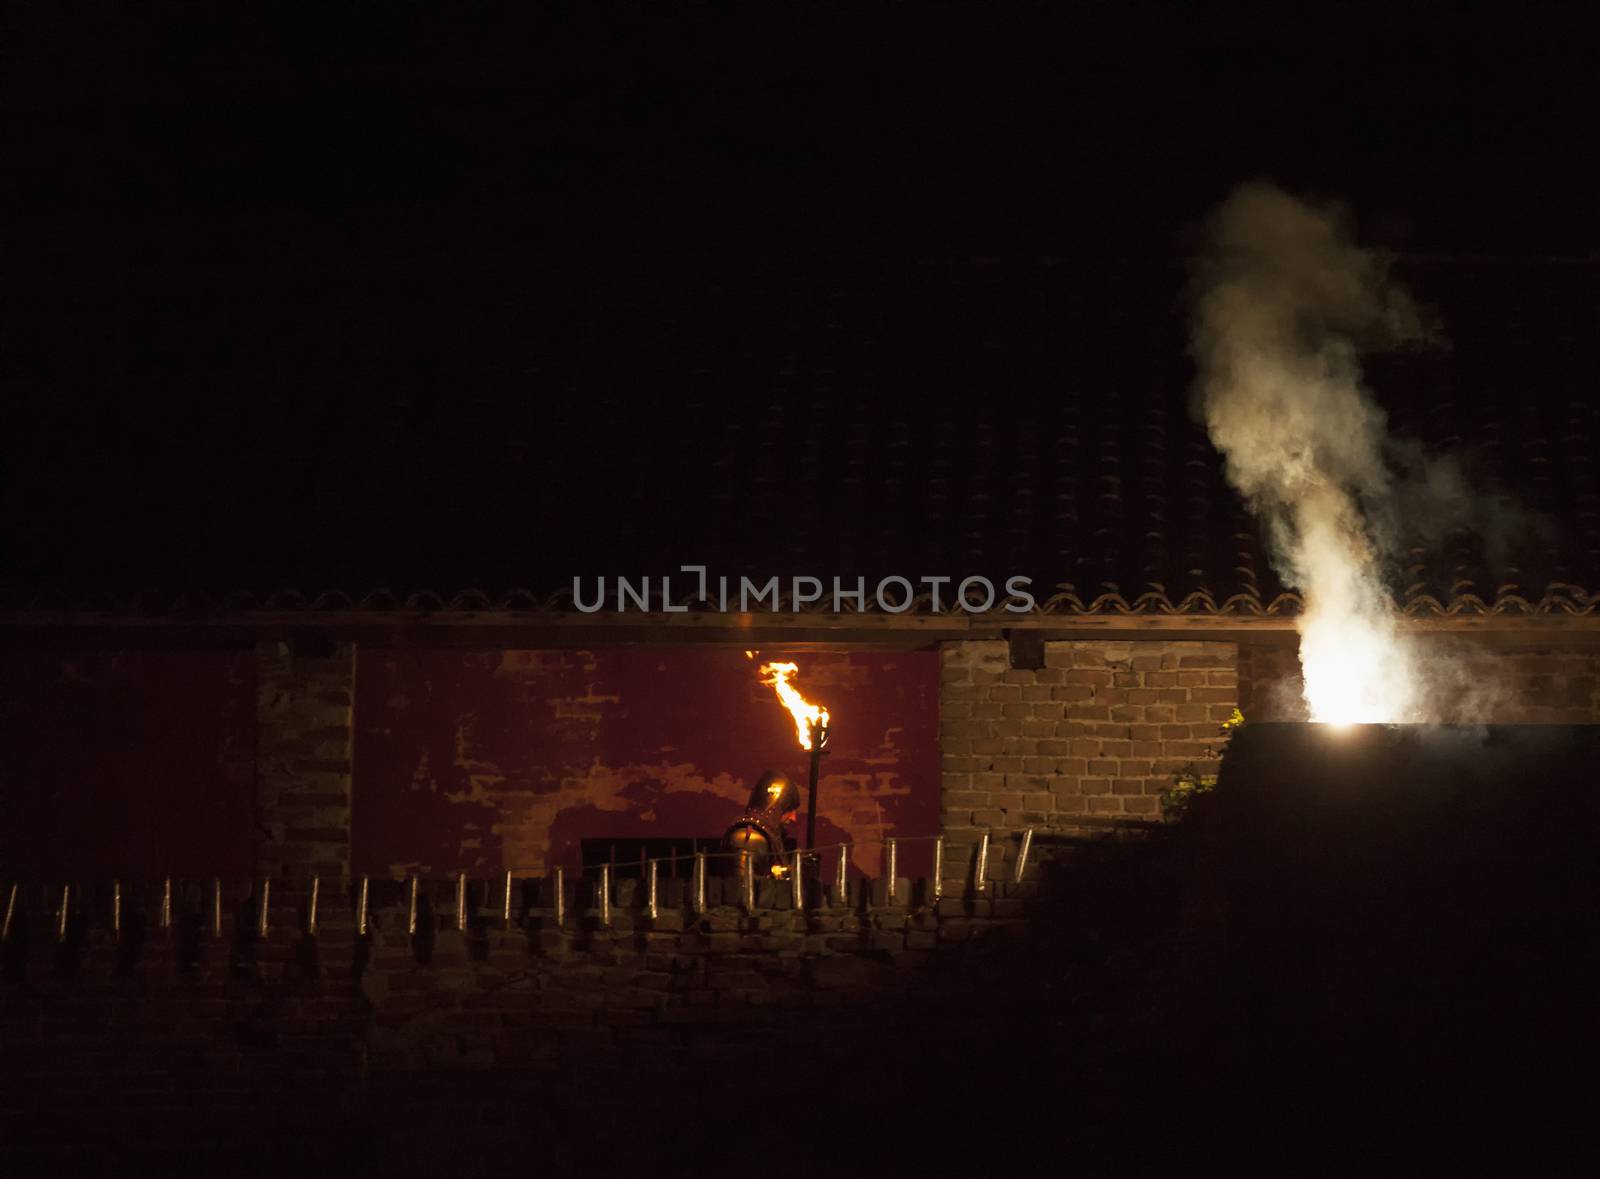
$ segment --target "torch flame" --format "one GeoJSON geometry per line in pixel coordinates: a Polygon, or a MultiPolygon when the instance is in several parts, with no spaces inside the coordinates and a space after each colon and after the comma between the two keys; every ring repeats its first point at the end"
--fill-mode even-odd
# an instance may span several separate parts
{"type": "Polygon", "coordinates": [[[762,683],[773,687],[783,705],[793,717],[800,746],[804,750],[810,751],[812,747],[812,728],[819,724],[826,729],[830,719],[827,708],[807,702],[790,682],[798,674],[798,665],[792,662],[762,664],[759,670],[762,677],[762,683]]]}

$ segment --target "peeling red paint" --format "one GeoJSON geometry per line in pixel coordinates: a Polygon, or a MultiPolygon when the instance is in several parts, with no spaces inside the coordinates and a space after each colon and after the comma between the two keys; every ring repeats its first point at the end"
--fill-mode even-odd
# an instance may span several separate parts
{"type": "Polygon", "coordinates": [[[256,749],[255,665],[253,652],[160,652],[139,651],[84,654],[7,652],[0,663],[10,689],[0,701],[0,739],[7,756],[0,806],[0,865],[18,875],[57,880],[83,874],[248,876],[253,870],[256,749]]]}
{"type": "MultiPolygon", "coordinates": [[[[765,769],[780,769],[804,782],[808,761],[796,742],[792,721],[741,651],[612,647],[590,651],[363,651],[358,661],[352,850],[356,871],[542,871],[551,864],[578,869],[583,838],[716,838],[744,806],[753,783],[765,769]]],[[[937,656],[931,652],[798,655],[801,691],[831,709],[833,726],[819,799],[818,843],[853,842],[856,869],[876,873],[884,835],[935,835],[938,821],[937,656]]],[[[901,852],[902,873],[916,874],[932,859],[927,845],[915,844],[901,852]]]]}

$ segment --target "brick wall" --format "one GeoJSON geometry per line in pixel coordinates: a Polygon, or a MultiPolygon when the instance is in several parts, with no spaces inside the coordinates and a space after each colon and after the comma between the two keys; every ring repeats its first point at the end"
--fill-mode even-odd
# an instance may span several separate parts
{"type": "Polygon", "coordinates": [[[923,882],[905,882],[891,903],[878,883],[853,882],[843,899],[824,893],[805,913],[792,910],[786,887],[764,880],[752,913],[724,902],[735,882],[711,879],[704,915],[687,910],[685,881],[662,881],[659,916],[648,918],[635,881],[618,881],[609,926],[602,927],[588,886],[568,880],[564,921],[557,925],[546,881],[520,881],[509,926],[498,886],[475,881],[469,929],[456,930],[451,881],[436,881],[422,892],[417,934],[408,933],[408,904],[398,881],[374,885],[369,938],[357,939],[344,893],[322,892],[316,938],[307,934],[305,892],[274,886],[266,936],[259,936],[253,896],[230,888],[220,937],[212,934],[208,886],[180,893],[173,932],[157,927],[159,886],[125,886],[120,938],[104,890],[89,894],[60,944],[48,906],[26,899],[0,956],[0,1035],[9,1065],[0,1071],[0,1142],[72,1148],[161,1141],[177,1156],[206,1139],[283,1146],[364,1111],[392,1135],[399,1100],[479,1074],[504,1098],[510,1085],[522,1117],[568,1091],[616,1094],[637,1077],[676,1075],[676,1085],[699,1083],[708,1067],[770,1060],[867,1035],[899,1001],[947,976],[933,967],[967,960],[1022,925],[1031,882],[925,905],[923,882]]]}
{"type": "MultiPolygon", "coordinates": [[[[631,882],[618,882],[613,924],[603,929],[575,889],[561,930],[538,881],[521,890],[510,929],[501,923],[495,885],[479,884],[470,931],[454,930],[448,881],[423,898],[419,937],[408,933],[397,883],[374,889],[370,940],[357,939],[348,885],[353,647],[298,650],[275,642],[258,645],[260,871],[275,878],[266,937],[256,937],[255,884],[241,880],[229,891],[222,938],[181,918],[176,936],[153,928],[158,884],[125,885],[124,936],[109,932],[109,880],[80,889],[65,944],[59,943],[50,908],[58,892],[24,894],[0,972],[0,1039],[15,1066],[0,1072],[0,1137],[135,1136],[149,1120],[201,1122],[218,1135],[245,1128],[281,1093],[310,1094],[326,1110],[396,1108],[381,1098],[441,1076],[514,1074],[547,1093],[576,1074],[693,1068],[807,1043],[880,1013],[936,977],[938,967],[1020,925],[1028,887],[1009,884],[1020,828],[1068,833],[1153,820],[1174,775],[1218,746],[1217,726],[1238,704],[1251,720],[1296,719],[1298,661],[1293,643],[1051,642],[1040,669],[1012,669],[1004,641],[949,643],[940,653],[944,901],[925,905],[926,886],[905,884],[889,905],[879,882],[801,914],[767,881],[756,913],[723,903],[724,882],[713,881],[710,912],[688,913],[681,883],[665,884],[660,918],[647,919],[631,882]],[[986,896],[971,892],[975,846],[991,833],[986,896]],[[306,880],[322,877],[318,937],[305,933],[306,880]],[[83,1110],[102,1111],[87,1130],[83,1110]]],[[[1503,722],[1568,723],[1600,720],[1600,654],[1548,649],[1475,649],[1447,647],[1461,707],[1503,722]]],[[[204,898],[191,888],[178,907],[193,910],[204,898]]]]}
{"type": "Polygon", "coordinates": [[[1043,669],[1010,668],[1008,644],[1000,640],[948,643],[943,649],[941,702],[942,820],[952,867],[968,862],[968,849],[984,830],[1037,829],[1063,831],[1120,820],[1156,820],[1160,794],[1172,786],[1174,775],[1217,744],[1217,728],[1238,703],[1237,648],[1231,643],[1173,642],[1053,642],[1046,644],[1043,669]]]}
{"type": "MultiPolygon", "coordinates": [[[[407,1073],[422,1069],[504,1066],[544,1069],[567,1076],[610,1071],[623,1062],[659,1069],[706,1060],[774,1052],[813,1043],[835,1009],[892,1004],[917,985],[934,957],[1022,925],[1026,885],[992,886],[987,897],[949,897],[934,907],[913,902],[921,887],[903,887],[895,903],[886,902],[881,888],[852,886],[841,904],[826,898],[805,913],[792,910],[787,887],[764,880],[754,913],[723,902],[719,882],[735,892],[733,880],[709,882],[711,907],[701,916],[685,909],[685,882],[662,882],[661,911],[655,920],[645,916],[634,881],[619,881],[610,927],[601,928],[594,911],[569,910],[565,926],[557,928],[543,888],[532,892],[541,905],[519,911],[509,931],[492,905],[465,935],[446,918],[425,948],[407,933],[405,906],[388,908],[375,919],[371,960],[361,982],[374,1010],[369,1041],[372,1071],[402,1085],[407,1073]]],[[[569,885],[569,906],[582,896],[569,885]]]]}
{"type": "MultiPolygon", "coordinates": [[[[1151,640],[1134,642],[1058,642],[1047,644],[1043,669],[1011,669],[1004,641],[952,643],[943,647],[941,677],[942,827],[948,838],[947,889],[965,886],[955,865],[967,865],[980,831],[1066,830],[1121,821],[1154,820],[1174,774],[1215,746],[1216,726],[1237,704],[1251,721],[1304,720],[1297,650],[1291,635],[1240,644],[1151,640]]],[[[276,642],[258,645],[259,870],[298,878],[316,871],[330,880],[348,881],[355,650],[349,643],[310,653],[276,642]]],[[[1429,666],[1444,677],[1438,691],[1447,719],[1508,723],[1586,723],[1600,720],[1600,653],[1547,648],[1477,649],[1459,640],[1429,640],[1429,666]]],[[[1007,870],[1003,856],[990,861],[996,880],[1007,870]]]]}
{"type": "Polygon", "coordinates": [[[257,644],[257,796],[258,814],[257,873],[304,882],[314,873],[336,886],[349,880],[355,646],[348,642],[317,648],[276,641],[257,644]]]}
{"type": "Polygon", "coordinates": [[[1248,642],[1240,644],[1238,660],[1240,707],[1247,721],[1303,721],[1307,719],[1296,637],[1290,635],[1273,642],[1248,642]]]}

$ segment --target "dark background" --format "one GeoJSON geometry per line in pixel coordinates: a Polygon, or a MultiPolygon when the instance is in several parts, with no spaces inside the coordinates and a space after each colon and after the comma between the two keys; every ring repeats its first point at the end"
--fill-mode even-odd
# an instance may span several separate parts
{"type": "Polygon", "coordinates": [[[219,651],[78,653],[6,652],[0,670],[12,688],[0,703],[0,742],[9,753],[5,787],[7,819],[0,831],[0,860],[17,876],[43,882],[63,875],[80,883],[101,874],[156,882],[165,876],[234,876],[251,858],[256,827],[257,724],[255,663],[248,653],[219,651]]]}
{"type": "MultiPolygon", "coordinates": [[[[1468,397],[1514,405],[1554,362],[1588,369],[1580,344],[1593,322],[1594,213],[1592,31],[1585,5],[1440,6],[1368,17],[1338,6],[940,5],[371,4],[316,6],[94,3],[10,6],[0,20],[3,149],[0,153],[0,369],[8,463],[0,567],[10,599],[226,590],[553,589],[578,574],[657,572],[707,557],[765,572],[1023,573],[1132,582],[1209,567],[1175,541],[1151,558],[1057,531],[1062,512],[1043,496],[1029,506],[1010,550],[970,544],[1002,521],[960,509],[1007,490],[966,471],[1010,472],[1032,438],[1047,472],[1086,458],[1052,446],[1111,405],[1142,401],[1184,430],[1183,266],[1204,216],[1238,181],[1263,175],[1305,195],[1349,203],[1360,235],[1422,267],[1424,300],[1447,303],[1446,330],[1459,342],[1499,336],[1500,368],[1468,397]],[[811,523],[786,521],[774,468],[800,482],[811,523]],[[946,445],[953,481],[918,483],[946,445]]],[[[1450,375],[1437,368],[1379,391],[1426,422],[1450,375]]],[[[1226,549],[1239,516],[1221,499],[1206,510],[1226,549]]],[[[1175,470],[1206,451],[1191,439],[1159,460],[1175,470]]],[[[1551,408],[1544,425],[1568,437],[1575,426],[1551,408]]],[[[1588,387],[1573,376],[1552,405],[1588,387]]]]}

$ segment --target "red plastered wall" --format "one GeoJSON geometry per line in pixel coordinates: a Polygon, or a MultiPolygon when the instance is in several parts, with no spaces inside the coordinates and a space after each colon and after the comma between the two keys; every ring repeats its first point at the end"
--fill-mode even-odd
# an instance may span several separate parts
{"type": "MultiPolygon", "coordinates": [[[[358,658],[352,832],[353,869],[361,873],[541,871],[552,864],[577,869],[585,838],[717,838],[742,808],[754,782],[766,768],[787,772],[804,785],[807,764],[790,717],[741,650],[618,647],[588,651],[362,650],[358,658]]],[[[938,831],[939,795],[937,653],[794,654],[801,693],[831,709],[834,720],[819,798],[818,844],[853,841],[855,869],[876,875],[884,836],[932,835],[938,831]]],[[[922,843],[902,847],[900,874],[926,872],[932,852],[922,843]]]]}
{"type": "Polygon", "coordinates": [[[81,654],[10,652],[0,655],[6,690],[0,697],[0,752],[5,766],[0,784],[0,871],[27,878],[57,879],[88,874],[248,876],[252,873],[256,723],[254,653],[249,651],[130,651],[81,654]]]}

